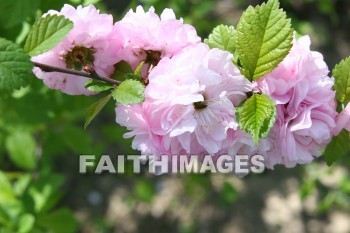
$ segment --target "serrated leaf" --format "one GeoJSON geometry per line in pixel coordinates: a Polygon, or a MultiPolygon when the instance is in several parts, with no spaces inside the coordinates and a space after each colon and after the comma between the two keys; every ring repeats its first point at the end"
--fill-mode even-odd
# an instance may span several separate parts
{"type": "Polygon", "coordinates": [[[335,83],[336,97],[339,102],[346,104],[350,102],[350,57],[348,57],[340,62],[340,63],[336,65],[332,72],[332,74],[335,79],[335,83]]]}
{"type": "Polygon", "coordinates": [[[17,166],[21,168],[31,170],[35,168],[36,164],[35,151],[36,147],[36,143],[33,137],[29,132],[23,131],[17,131],[13,133],[6,139],[6,148],[9,154],[11,161],[17,166]]]}
{"type": "Polygon", "coordinates": [[[334,137],[333,138],[332,140],[328,145],[324,153],[324,158],[328,166],[332,165],[333,163],[349,154],[350,153],[350,149],[349,138],[350,140],[349,134],[350,133],[345,130],[343,130],[338,136],[334,137]]]}
{"type": "Polygon", "coordinates": [[[125,80],[132,79],[133,80],[140,81],[142,79],[141,76],[140,76],[136,74],[130,73],[131,74],[126,74],[125,76],[125,80]]]}
{"type": "Polygon", "coordinates": [[[242,106],[237,108],[237,120],[241,129],[246,132],[252,135],[256,144],[258,144],[259,138],[264,138],[267,136],[275,121],[276,115],[276,108],[274,103],[267,95],[263,94],[253,94],[249,99],[244,102],[242,106]]]}
{"type": "Polygon", "coordinates": [[[11,91],[15,89],[18,89],[25,86],[29,84],[33,76],[32,71],[33,65],[31,61],[29,56],[16,44],[10,41],[0,38],[0,90],[11,91]]]}
{"type": "Polygon", "coordinates": [[[114,79],[121,81],[124,81],[126,78],[125,74],[133,74],[133,70],[132,69],[128,63],[124,61],[120,61],[115,66],[114,65],[115,69],[113,76],[113,80],[114,79]]]}
{"type": "Polygon", "coordinates": [[[216,48],[227,51],[233,54],[234,54],[236,49],[235,42],[235,36],[236,32],[233,26],[220,25],[216,27],[215,27],[212,32],[209,36],[204,42],[211,48],[216,48]]]}
{"type": "Polygon", "coordinates": [[[40,19],[35,23],[30,31],[24,47],[25,51],[31,56],[35,56],[41,54],[50,50],[56,46],[60,42],[64,39],[73,27],[73,23],[68,19],[63,16],[53,15],[48,15],[45,17],[40,19]]]}
{"type": "Polygon", "coordinates": [[[92,79],[89,79],[85,84],[85,88],[86,88],[90,91],[95,92],[99,92],[106,91],[114,87],[113,86],[113,85],[108,83],[92,79]]]}
{"type": "Polygon", "coordinates": [[[98,101],[89,106],[86,113],[86,119],[84,127],[85,130],[92,121],[106,105],[109,101],[111,99],[112,95],[111,94],[107,96],[106,96],[98,101]]]}
{"type": "Polygon", "coordinates": [[[293,30],[291,26],[290,20],[286,18],[285,12],[281,9],[279,9],[279,0],[269,0],[268,2],[254,8],[250,6],[243,14],[237,26],[236,46],[239,56],[239,61],[243,69],[242,73],[250,80],[254,80],[267,74],[277,67],[280,62],[286,57],[292,47],[293,35],[293,30]]]}
{"type": "Polygon", "coordinates": [[[125,105],[140,103],[144,101],[144,92],[145,88],[143,84],[140,82],[132,79],[128,79],[128,80],[123,81],[116,89],[112,91],[112,95],[113,97],[116,101],[125,105]]]}

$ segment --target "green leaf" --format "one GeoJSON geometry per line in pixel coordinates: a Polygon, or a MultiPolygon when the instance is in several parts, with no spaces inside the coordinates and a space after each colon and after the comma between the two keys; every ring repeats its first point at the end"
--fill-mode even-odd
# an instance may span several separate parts
{"type": "Polygon", "coordinates": [[[124,61],[121,61],[115,65],[115,70],[113,75],[113,79],[115,79],[120,81],[124,81],[126,79],[126,75],[129,74],[133,74],[133,70],[132,69],[128,63],[124,61]]]}
{"type": "Polygon", "coordinates": [[[49,230],[48,232],[57,233],[73,233],[77,232],[78,224],[78,223],[74,217],[73,213],[70,210],[63,208],[52,213],[43,215],[38,217],[37,221],[39,225],[49,230]]]}
{"type": "Polygon", "coordinates": [[[64,177],[61,175],[59,175],[52,173],[48,175],[42,176],[31,185],[28,191],[28,193],[30,197],[34,202],[34,209],[36,213],[44,213],[48,210],[52,208],[57,202],[58,201],[57,196],[61,196],[60,188],[64,182],[64,177]]]}
{"type": "Polygon", "coordinates": [[[89,90],[93,92],[99,92],[106,91],[113,88],[113,85],[111,84],[96,80],[92,79],[90,79],[85,83],[85,87],[89,90]]]}
{"type": "Polygon", "coordinates": [[[5,0],[1,0],[0,3],[0,8],[2,12],[2,14],[0,14],[0,27],[3,28],[11,28],[17,25],[19,25],[28,18],[31,17],[35,16],[35,11],[38,9],[39,3],[37,0],[13,0],[9,1],[5,0]]]}
{"type": "Polygon", "coordinates": [[[141,77],[141,74],[142,68],[145,63],[145,61],[142,61],[138,66],[135,71],[134,74],[140,77],[141,77]]]}
{"type": "Polygon", "coordinates": [[[236,50],[235,41],[235,36],[236,32],[233,26],[219,25],[213,29],[213,32],[209,35],[208,39],[205,39],[204,42],[211,48],[216,48],[230,52],[230,53],[234,54],[235,50],[236,50]]]}
{"type": "Polygon", "coordinates": [[[281,9],[279,9],[279,0],[269,0],[268,2],[254,8],[250,6],[243,14],[238,24],[237,28],[236,45],[239,56],[239,61],[242,67],[242,73],[250,80],[254,80],[271,72],[288,54],[292,46],[293,34],[293,30],[291,27],[290,19],[287,19],[285,12],[281,9]]]}
{"type": "Polygon", "coordinates": [[[142,79],[141,76],[140,76],[136,74],[130,73],[131,74],[126,74],[125,76],[125,80],[130,79],[134,80],[139,81],[142,79]]]}
{"type": "Polygon", "coordinates": [[[324,153],[324,158],[328,166],[332,165],[333,163],[349,154],[350,150],[349,138],[350,140],[349,134],[350,133],[345,130],[344,130],[337,136],[335,138],[334,136],[332,140],[328,145],[324,153]]]}
{"type": "Polygon", "coordinates": [[[0,204],[5,204],[10,202],[15,201],[15,197],[13,191],[12,192],[12,187],[10,182],[4,173],[0,171],[0,204]]]}
{"type": "Polygon", "coordinates": [[[155,191],[154,184],[148,180],[138,180],[136,184],[134,192],[136,197],[137,198],[141,200],[142,201],[150,203],[152,200],[155,195],[155,191]]]}
{"type": "Polygon", "coordinates": [[[18,179],[14,185],[13,189],[14,193],[18,196],[22,196],[23,195],[25,191],[28,187],[32,179],[32,176],[28,174],[26,175],[21,175],[18,179]]]}
{"type": "Polygon", "coordinates": [[[237,120],[241,129],[246,132],[250,133],[253,137],[256,144],[258,144],[259,138],[264,138],[267,136],[275,121],[276,114],[276,110],[274,102],[265,94],[253,94],[253,96],[248,99],[242,106],[237,108],[237,120]]]}
{"type": "Polygon", "coordinates": [[[340,63],[336,65],[332,72],[332,74],[335,79],[335,83],[336,97],[339,102],[346,104],[350,101],[350,57],[348,57],[340,62],[340,63]]]}
{"type": "Polygon", "coordinates": [[[33,215],[29,214],[25,214],[21,216],[18,223],[19,226],[18,233],[27,233],[31,232],[32,229],[34,225],[35,219],[33,215]]]}
{"type": "Polygon", "coordinates": [[[140,103],[144,101],[144,92],[145,88],[143,84],[140,82],[132,79],[128,79],[128,80],[123,81],[116,89],[112,91],[112,95],[115,100],[125,105],[140,103]]]}
{"type": "Polygon", "coordinates": [[[9,154],[10,158],[13,163],[19,167],[30,170],[34,169],[36,165],[35,151],[36,147],[36,143],[33,137],[29,132],[23,131],[17,131],[12,134],[6,139],[6,148],[9,154]]]}
{"type": "Polygon", "coordinates": [[[11,91],[15,89],[18,89],[25,86],[29,84],[33,76],[32,71],[33,65],[31,61],[29,56],[16,44],[10,41],[0,38],[0,91],[2,90],[11,91]]]}
{"type": "Polygon", "coordinates": [[[12,194],[12,186],[10,182],[6,176],[1,170],[0,173],[0,193],[3,192],[11,192],[12,194]]]}
{"type": "Polygon", "coordinates": [[[221,188],[219,195],[219,199],[222,205],[227,206],[227,205],[231,205],[236,201],[238,197],[238,193],[232,184],[231,184],[228,182],[226,180],[221,188]]]}
{"type": "Polygon", "coordinates": [[[54,15],[47,15],[47,16],[38,20],[33,26],[29,34],[24,47],[25,51],[31,56],[35,56],[43,53],[48,51],[56,46],[60,42],[64,39],[73,27],[73,23],[69,20],[62,16],[54,15]]]}
{"type": "Polygon", "coordinates": [[[86,114],[86,119],[84,127],[86,129],[88,126],[92,121],[98,114],[106,105],[108,103],[112,96],[110,95],[108,95],[98,101],[94,103],[90,106],[88,108],[86,114]]]}

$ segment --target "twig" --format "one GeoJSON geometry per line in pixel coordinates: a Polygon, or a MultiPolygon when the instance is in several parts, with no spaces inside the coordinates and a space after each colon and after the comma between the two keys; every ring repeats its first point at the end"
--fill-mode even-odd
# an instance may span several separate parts
{"type": "Polygon", "coordinates": [[[35,62],[34,61],[34,66],[35,66],[41,69],[42,71],[47,72],[57,72],[62,73],[75,75],[89,78],[98,80],[114,85],[118,86],[122,82],[113,79],[101,76],[95,73],[91,74],[84,72],[73,70],[55,67],[39,63],[35,62]]]}

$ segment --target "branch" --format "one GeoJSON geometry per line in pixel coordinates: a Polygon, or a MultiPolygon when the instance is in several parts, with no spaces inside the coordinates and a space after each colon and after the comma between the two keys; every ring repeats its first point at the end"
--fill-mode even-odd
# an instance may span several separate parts
{"type": "Polygon", "coordinates": [[[118,86],[122,82],[113,79],[101,76],[95,73],[90,74],[85,72],[67,69],[55,67],[39,63],[35,62],[34,61],[34,66],[35,66],[41,69],[42,71],[47,72],[56,72],[74,75],[85,77],[98,80],[101,81],[114,85],[118,86]]]}

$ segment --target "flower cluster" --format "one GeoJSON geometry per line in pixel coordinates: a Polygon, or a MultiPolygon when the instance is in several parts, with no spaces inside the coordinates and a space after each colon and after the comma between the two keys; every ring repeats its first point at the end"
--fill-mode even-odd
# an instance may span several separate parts
{"type": "Polygon", "coordinates": [[[229,130],[238,130],[235,114],[235,107],[247,98],[245,93],[252,91],[252,84],[240,74],[238,68],[232,64],[232,54],[216,49],[210,50],[204,43],[185,49],[179,54],[171,58],[165,58],[161,60],[157,67],[153,69],[149,76],[149,84],[146,89],[146,99],[144,103],[130,106],[118,105],[116,109],[117,122],[132,131],[126,136],[135,136],[133,147],[140,150],[144,153],[149,153],[157,155],[168,154],[214,154],[226,148],[229,143],[227,135],[229,130]],[[197,59],[198,55],[202,59],[197,59]]]}
{"type": "MultiPolygon", "coordinates": [[[[100,14],[93,6],[74,8],[66,4],[60,12],[50,11],[46,14],[62,15],[74,22],[74,28],[63,41],[50,51],[32,58],[34,61],[58,67],[94,73],[111,78],[116,64],[121,61],[127,62],[134,71],[141,65],[142,82],[146,85],[144,103],[128,105],[116,104],[116,122],[129,130],[125,137],[133,137],[132,147],[143,154],[162,155],[205,155],[210,154],[214,156],[244,154],[252,155],[259,154],[263,155],[267,167],[272,169],[275,165],[280,164],[290,167],[311,162],[315,157],[319,156],[331,139],[343,129],[350,130],[350,105],[339,115],[336,110],[337,106],[334,89],[334,79],[328,76],[329,72],[321,54],[310,50],[310,39],[306,36],[294,40],[292,49],[282,62],[272,72],[253,82],[244,77],[233,61],[233,54],[219,49],[211,49],[198,37],[194,27],[183,23],[182,19],[178,20],[172,10],[166,8],[159,17],[152,7],[147,13],[140,5],[135,11],[129,11],[124,18],[114,24],[111,15],[100,14]],[[265,94],[271,98],[276,106],[276,120],[273,127],[265,139],[260,139],[257,145],[252,136],[240,129],[236,115],[237,108],[254,93],[265,94]]],[[[34,73],[49,87],[71,95],[94,94],[85,88],[87,78],[54,72],[50,73],[35,68],[34,73]]]]}
{"type": "Polygon", "coordinates": [[[283,164],[290,167],[311,162],[314,156],[320,156],[321,152],[332,139],[336,125],[336,118],[337,114],[336,109],[335,93],[332,89],[334,84],[334,79],[327,76],[329,72],[326,64],[323,60],[323,56],[317,52],[310,51],[310,40],[308,36],[304,36],[298,40],[294,40],[293,46],[289,54],[279,66],[272,72],[256,83],[256,88],[267,94],[275,101],[277,110],[277,119],[270,135],[266,140],[265,144],[269,145],[258,151],[264,155],[267,167],[271,168],[277,164],[283,164]]]}
{"type": "MultiPolygon", "coordinates": [[[[92,5],[84,8],[80,6],[76,9],[66,3],[60,12],[51,10],[46,14],[55,15],[62,15],[70,20],[74,23],[74,27],[63,41],[58,44],[55,48],[45,53],[32,58],[33,61],[61,68],[67,68],[77,70],[83,70],[87,71],[92,70],[100,75],[109,76],[113,74],[114,66],[121,59],[117,57],[118,51],[122,49],[123,41],[118,32],[118,28],[113,23],[113,17],[110,15],[102,14],[92,5]]],[[[44,83],[50,88],[60,90],[65,93],[72,95],[90,95],[94,93],[87,90],[84,86],[88,79],[86,78],[73,75],[63,75],[57,72],[48,73],[36,68],[34,72],[38,78],[43,79],[44,83]]]]}

